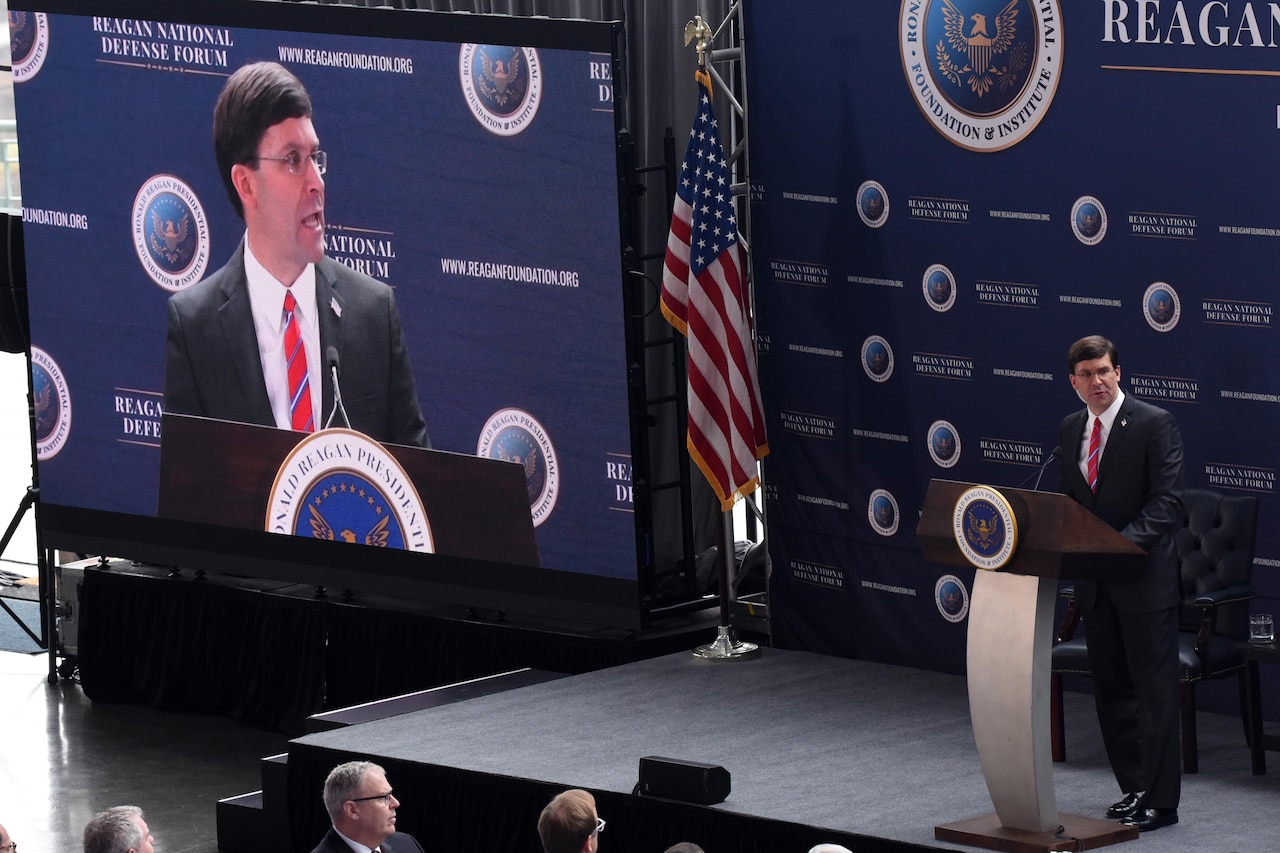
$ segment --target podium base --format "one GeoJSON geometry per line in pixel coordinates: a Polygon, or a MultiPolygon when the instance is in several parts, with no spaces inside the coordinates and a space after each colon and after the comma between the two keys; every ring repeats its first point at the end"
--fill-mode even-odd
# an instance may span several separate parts
{"type": "Polygon", "coordinates": [[[757,644],[737,640],[731,626],[719,626],[717,638],[713,642],[699,646],[692,652],[695,657],[712,660],[740,660],[760,658],[761,652],[757,644]]]}
{"type": "Polygon", "coordinates": [[[1059,812],[1060,831],[1034,832],[1004,827],[995,813],[935,826],[935,839],[1010,853],[1050,853],[1054,851],[1088,850],[1137,839],[1140,832],[1135,828],[1115,822],[1059,812]]]}

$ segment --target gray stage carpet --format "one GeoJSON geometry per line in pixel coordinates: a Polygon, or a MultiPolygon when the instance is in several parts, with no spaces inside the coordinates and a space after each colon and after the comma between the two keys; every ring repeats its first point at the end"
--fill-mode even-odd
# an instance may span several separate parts
{"type": "MultiPolygon", "coordinates": [[[[760,660],[714,664],[680,653],[297,740],[313,746],[606,791],[630,792],[636,781],[638,757],[656,755],[723,765],[732,774],[732,794],[718,809],[945,849],[960,849],[933,840],[934,826],[992,812],[970,731],[966,686],[962,677],[767,648],[760,660]]],[[[1184,777],[1181,824],[1146,835],[1129,845],[1166,853],[1271,851],[1280,847],[1280,755],[1270,754],[1271,774],[1253,777],[1239,718],[1200,713],[1200,774],[1184,777]]],[[[1104,759],[1089,695],[1067,693],[1068,762],[1054,768],[1059,811],[1097,817],[1120,795],[1104,759]]],[[[715,839],[692,839],[716,853],[715,839]]]]}

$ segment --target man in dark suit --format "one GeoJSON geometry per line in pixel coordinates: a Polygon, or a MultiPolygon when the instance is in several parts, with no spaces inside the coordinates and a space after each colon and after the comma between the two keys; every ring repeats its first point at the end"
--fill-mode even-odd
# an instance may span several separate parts
{"type": "Polygon", "coordinates": [[[1117,348],[1106,338],[1091,335],[1072,344],[1068,356],[1070,383],[1087,407],[1063,419],[1059,445],[1064,449],[1060,489],[1149,553],[1143,572],[1132,580],[1076,581],[1075,597],[1085,623],[1098,719],[1109,760],[1124,797],[1107,810],[1107,815],[1145,831],[1176,823],[1180,784],[1177,654],[1178,609],[1181,599],[1180,578],[1172,538],[1181,510],[1183,447],[1178,425],[1168,412],[1124,394],[1119,387],[1121,374],[1117,348]]]}
{"type": "Polygon", "coordinates": [[[339,765],[330,772],[324,784],[323,800],[333,825],[311,853],[423,853],[423,849],[417,840],[405,833],[396,832],[396,812],[399,802],[393,795],[383,768],[370,762],[354,761],[339,765]]]}
{"type": "MultiPolygon", "coordinates": [[[[335,357],[340,367],[344,407],[352,428],[383,442],[430,446],[392,288],[324,256],[324,173],[328,164],[314,128],[310,98],[298,78],[277,63],[261,62],[241,67],[227,80],[215,106],[213,131],[216,159],[231,202],[246,224],[245,237],[225,266],[198,284],[173,296],[169,301],[165,389],[165,411],[311,432],[326,425],[334,396],[330,364],[335,357]]],[[[340,413],[333,423],[344,425],[340,413]]]]}

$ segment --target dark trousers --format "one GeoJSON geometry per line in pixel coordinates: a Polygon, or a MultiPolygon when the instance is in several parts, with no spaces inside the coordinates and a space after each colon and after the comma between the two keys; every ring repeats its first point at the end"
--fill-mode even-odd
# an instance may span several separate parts
{"type": "Polygon", "coordinates": [[[1112,769],[1122,792],[1147,791],[1146,808],[1176,809],[1180,795],[1180,719],[1177,659],[1178,610],[1174,608],[1138,613],[1118,613],[1103,584],[1099,585],[1095,608],[1085,615],[1087,643],[1092,672],[1096,707],[1103,740],[1112,769]]]}

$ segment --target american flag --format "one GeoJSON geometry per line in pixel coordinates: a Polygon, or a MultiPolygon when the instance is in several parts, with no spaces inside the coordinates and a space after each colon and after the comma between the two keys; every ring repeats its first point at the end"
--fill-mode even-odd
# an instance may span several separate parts
{"type": "Polygon", "coordinates": [[[681,169],[664,264],[661,308],[668,321],[688,338],[688,451],[719,497],[722,511],[731,509],[738,495],[747,495],[759,485],[757,460],[768,453],[742,263],[728,171],[711,97],[709,74],[698,71],[699,107],[681,169]]]}

